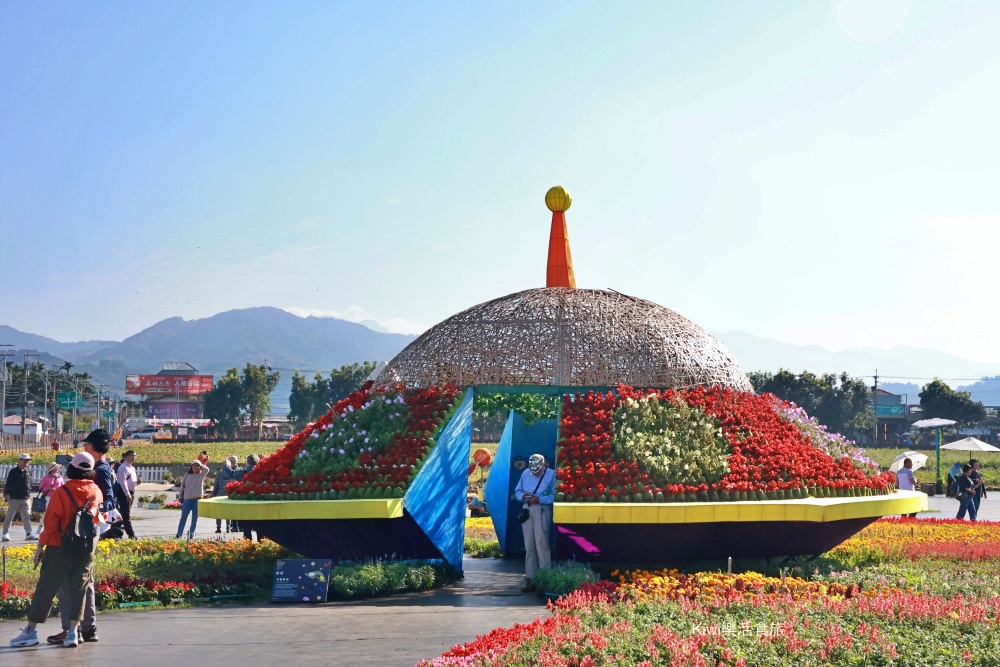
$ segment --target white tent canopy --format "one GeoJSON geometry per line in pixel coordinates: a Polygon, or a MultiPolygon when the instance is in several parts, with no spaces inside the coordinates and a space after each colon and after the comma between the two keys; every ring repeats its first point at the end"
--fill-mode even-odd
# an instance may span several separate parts
{"type": "Polygon", "coordinates": [[[931,418],[917,421],[912,424],[913,427],[920,428],[935,428],[953,425],[957,422],[953,420],[938,418],[931,418]]]}
{"type": "Polygon", "coordinates": [[[1000,448],[994,446],[984,442],[974,437],[968,437],[963,439],[943,445],[940,449],[976,452],[1000,452],[1000,448]]]}

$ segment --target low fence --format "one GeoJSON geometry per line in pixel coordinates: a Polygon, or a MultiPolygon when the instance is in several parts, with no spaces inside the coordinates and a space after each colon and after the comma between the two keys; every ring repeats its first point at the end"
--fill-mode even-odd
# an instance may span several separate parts
{"type": "MultiPolygon", "coordinates": [[[[169,472],[170,468],[163,466],[137,466],[136,471],[138,476],[143,482],[158,483],[164,483],[164,475],[169,472]]],[[[27,469],[33,484],[37,485],[45,474],[48,468],[48,464],[28,464],[27,469]]],[[[18,464],[0,464],[0,483],[4,482],[10,470],[18,464]]]]}

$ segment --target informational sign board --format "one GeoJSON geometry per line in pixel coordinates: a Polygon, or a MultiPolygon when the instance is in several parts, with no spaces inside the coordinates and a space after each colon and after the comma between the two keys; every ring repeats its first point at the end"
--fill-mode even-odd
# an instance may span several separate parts
{"type": "Polygon", "coordinates": [[[57,392],[57,405],[58,409],[67,409],[80,408],[84,407],[84,402],[82,396],[80,396],[74,391],[68,391],[66,392],[57,392]]]}
{"type": "Polygon", "coordinates": [[[159,395],[199,395],[211,391],[214,377],[210,375],[126,375],[126,394],[159,395]]]}
{"type": "Polygon", "coordinates": [[[272,602],[322,602],[326,600],[332,563],[330,559],[281,559],[276,561],[272,592],[272,602]]]}

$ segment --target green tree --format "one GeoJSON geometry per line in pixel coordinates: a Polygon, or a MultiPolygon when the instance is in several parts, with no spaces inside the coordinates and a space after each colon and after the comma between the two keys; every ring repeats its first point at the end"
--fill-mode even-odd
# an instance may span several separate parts
{"type": "Polygon", "coordinates": [[[929,418],[935,417],[949,419],[968,424],[975,424],[985,419],[986,414],[983,403],[972,401],[969,392],[957,392],[953,390],[944,382],[936,378],[923,387],[919,395],[920,403],[924,415],[929,418]]]}
{"type": "Polygon", "coordinates": [[[258,365],[248,363],[244,369],[241,383],[246,414],[257,433],[258,440],[262,435],[262,422],[271,408],[270,393],[275,389],[280,378],[280,372],[270,370],[265,364],[258,365]]]}
{"type": "Polygon", "coordinates": [[[319,395],[324,396],[326,400],[321,411],[326,411],[325,403],[332,405],[360,388],[375,369],[376,363],[371,361],[345,365],[331,371],[330,377],[324,390],[320,391],[319,395]]]}
{"type": "Polygon", "coordinates": [[[777,373],[753,372],[748,375],[758,393],[771,393],[784,400],[793,402],[832,431],[855,439],[875,426],[871,391],[867,384],[859,378],[851,378],[847,373],[816,375],[807,371],[797,375],[783,369],[777,373]]]}
{"type": "Polygon", "coordinates": [[[241,432],[245,402],[243,385],[237,368],[231,368],[226,373],[205,396],[205,402],[204,411],[206,418],[215,420],[218,429],[225,437],[234,438],[241,432]]]}
{"type": "Polygon", "coordinates": [[[309,382],[296,370],[293,376],[291,391],[289,397],[289,412],[288,417],[296,429],[301,429],[315,417],[315,385],[309,382]]]}

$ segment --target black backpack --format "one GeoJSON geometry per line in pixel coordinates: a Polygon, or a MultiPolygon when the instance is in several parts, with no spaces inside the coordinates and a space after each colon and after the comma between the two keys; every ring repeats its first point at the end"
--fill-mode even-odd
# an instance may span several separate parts
{"type": "Polygon", "coordinates": [[[62,549],[76,553],[83,553],[93,551],[96,539],[96,531],[90,507],[92,500],[88,499],[87,503],[83,508],[78,504],[67,486],[63,486],[70,498],[75,510],[68,528],[61,536],[62,549]]]}

